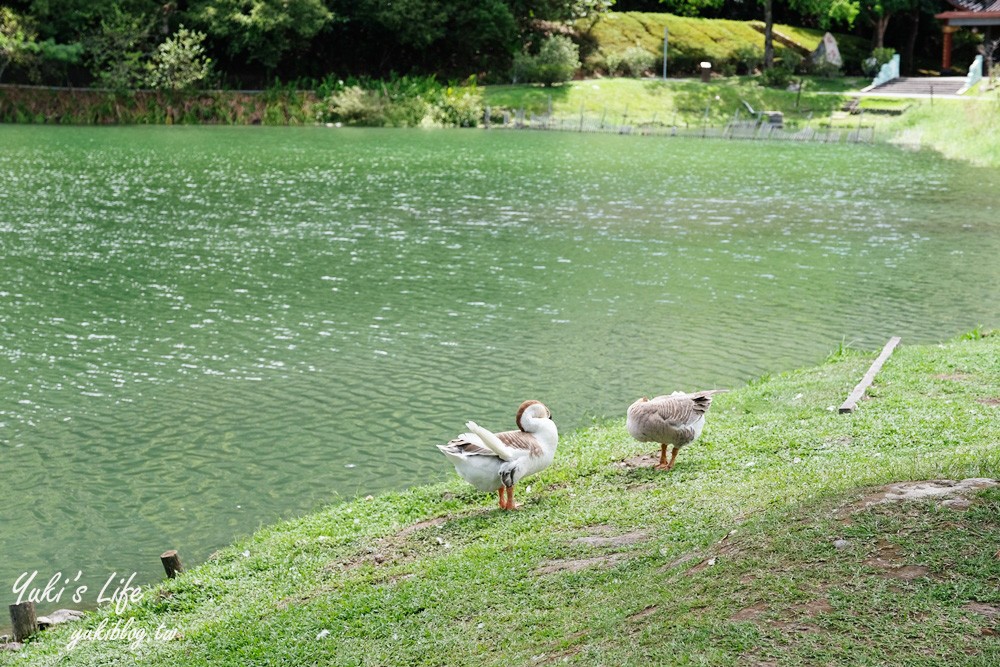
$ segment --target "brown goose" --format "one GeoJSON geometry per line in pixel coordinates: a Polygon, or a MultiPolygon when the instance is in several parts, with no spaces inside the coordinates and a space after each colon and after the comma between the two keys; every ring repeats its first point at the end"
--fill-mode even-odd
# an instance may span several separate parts
{"type": "Polygon", "coordinates": [[[461,477],[481,491],[498,493],[499,507],[505,510],[513,510],[519,507],[513,499],[514,486],[518,481],[547,467],[552,463],[558,442],[558,432],[547,406],[537,401],[532,400],[521,403],[516,416],[516,422],[519,430],[493,433],[471,421],[465,424],[469,431],[443,445],[438,445],[439,450],[452,462],[461,477]]]}
{"type": "Polygon", "coordinates": [[[626,426],[630,435],[637,440],[643,442],[658,442],[661,446],[660,463],[654,468],[662,470],[670,470],[673,466],[680,448],[692,442],[699,437],[705,422],[705,416],[711,404],[713,394],[728,390],[707,390],[688,394],[678,392],[649,399],[644,397],[637,400],[628,408],[626,426]],[[668,444],[673,447],[669,463],[665,457],[668,444]]]}

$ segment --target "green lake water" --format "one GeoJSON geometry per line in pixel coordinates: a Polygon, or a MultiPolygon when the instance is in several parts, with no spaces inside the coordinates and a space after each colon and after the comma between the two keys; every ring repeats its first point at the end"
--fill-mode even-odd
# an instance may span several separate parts
{"type": "Polygon", "coordinates": [[[977,326],[1000,326],[1000,180],[999,173],[887,147],[800,145],[524,132],[351,130],[316,128],[52,128],[0,126],[0,604],[10,604],[17,576],[38,570],[35,586],[61,571],[92,586],[81,606],[68,599],[41,608],[87,606],[109,575],[135,572],[143,584],[162,578],[158,554],[176,547],[189,565],[266,523],[348,497],[444,479],[455,472],[433,446],[456,435],[470,418],[494,430],[513,428],[513,410],[525,398],[545,400],[564,432],[604,416],[618,416],[639,395],[739,385],[756,376],[819,362],[842,342],[874,350],[894,334],[913,344],[951,337],[977,326]]]}

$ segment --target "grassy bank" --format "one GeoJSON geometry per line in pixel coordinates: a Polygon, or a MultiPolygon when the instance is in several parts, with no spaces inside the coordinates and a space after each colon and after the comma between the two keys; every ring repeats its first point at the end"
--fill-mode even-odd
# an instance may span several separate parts
{"type": "MultiPolygon", "coordinates": [[[[674,470],[665,474],[648,468],[650,447],[633,442],[619,419],[564,436],[555,464],[520,489],[521,512],[499,512],[494,499],[454,480],[338,505],[315,515],[267,528],[216,555],[211,561],[150,591],[118,617],[107,608],[78,626],[47,632],[19,655],[0,653],[0,664],[294,665],[733,664],[918,665],[999,663],[1000,561],[995,555],[1000,518],[999,489],[971,490],[968,501],[947,505],[935,500],[865,505],[884,496],[871,487],[904,480],[1000,476],[1000,335],[926,346],[903,346],[894,353],[856,414],[840,416],[835,409],[866,370],[873,356],[843,349],[819,367],[762,379],[716,399],[702,439],[683,451],[674,470]],[[130,620],[138,628],[177,628],[174,640],[135,642],[81,640],[70,650],[74,631],[130,620]]],[[[473,415],[454,415],[456,428],[473,415]]],[[[396,443],[402,457],[410,444],[396,443]]]]}
{"type": "Polygon", "coordinates": [[[723,126],[739,113],[742,119],[749,118],[744,101],[757,111],[781,111],[789,128],[832,125],[852,129],[861,125],[875,128],[875,136],[880,140],[937,151],[946,157],[985,167],[1000,168],[1000,91],[972,95],[967,99],[939,99],[861,98],[861,116],[843,113],[842,109],[853,93],[868,84],[867,80],[849,77],[830,79],[819,77],[796,77],[804,84],[801,92],[759,86],[754,77],[717,77],[707,84],[693,79],[596,79],[573,82],[554,88],[527,85],[491,86],[485,88],[484,103],[494,109],[520,109],[539,115],[551,113],[557,119],[573,121],[583,113],[589,118],[606,118],[609,124],[678,124],[723,126]]]}
{"type": "MultiPolygon", "coordinates": [[[[575,24],[582,44],[581,51],[585,72],[607,71],[607,63],[612,54],[621,54],[633,47],[640,47],[659,62],[663,55],[664,30],[668,30],[668,69],[674,76],[680,73],[695,74],[701,61],[710,61],[717,72],[733,74],[746,68],[747,53],[756,51],[760,58],[763,52],[763,23],[759,21],[740,21],[684,17],[664,13],[610,12],[595,19],[580,20],[575,24]]],[[[787,49],[802,57],[814,51],[822,40],[825,31],[779,24],[774,26],[774,38],[779,60],[787,49]]],[[[870,54],[870,43],[856,36],[836,34],[846,71],[859,73],[861,61],[870,54]]]]}
{"type": "Polygon", "coordinates": [[[922,101],[890,124],[895,142],[906,145],[916,145],[933,149],[948,158],[966,161],[979,166],[1000,168],[1000,95],[995,90],[987,101],[937,100],[932,104],[928,101],[922,101]]]}
{"type": "Polygon", "coordinates": [[[592,117],[606,114],[608,121],[618,123],[626,116],[631,122],[686,123],[699,124],[707,118],[710,124],[719,125],[730,121],[738,110],[744,118],[749,117],[744,101],[756,110],[782,111],[790,123],[826,119],[843,105],[848,97],[839,95],[866,84],[855,78],[826,79],[814,77],[802,77],[805,84],[802,93],[760,86],[752,76],[717,78],[707,85],[695,79],[595,79],[576,81],[552,88],[528,85],[490,86],[485,88],[483,103],[493,108],[520,109],[537,114],[547,114],[550,109],[556,118],[575,119],[582,113],[592,117]]]}

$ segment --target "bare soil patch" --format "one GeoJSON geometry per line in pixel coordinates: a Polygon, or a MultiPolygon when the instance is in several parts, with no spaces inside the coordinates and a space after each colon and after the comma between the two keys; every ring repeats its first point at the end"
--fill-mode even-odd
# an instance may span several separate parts
{"type": "Polygon", "coordinates": [[[730,620],[735,621],[755,621],[765,614],[769,611],[769,606],[764,603],[758,603],[737,611],[730,618],[730,620]]]}
{"type": "Polygon", "coordinates": [[[962,609],[985,617],[990,620],[995,620],[1000,619],[1000,605],[989,604],[977,602],[969,602],[961,607],[962,609]]]}
{"type": "Polygon", "coordinates": [[[615,464],[617,467],[629,469],[642,468],[652,468],[660,463],[659,455],[647,454],[641,454],[619,462],[615,464]]]}
{"type": "Polygon", "coordinates": [[[598,535],[579,537],[572,540],[573,544],[595,547],[621,547],[643,542],[649,540],[649,535],[641,531],[635,531],[624,534],[604,536],[598,535]]]}
{"type": "Polygon", "coordinates": [[[948,505],[947,501],[962,499],[971,502],[971,496],[982,489],[1000,485],[997,480],[988,478],[968,478],[960,481],[946,479],[900,482],[887,485],[874,489],[858,501],[845,506],[838,510],[837,515],[843,518],[876,504],[893,502],[916,501],[930,499],[939,499],[942,505],[951,506],[956,509],[964,509],[970,506],[963,503],[948,505]]]}
{"type": "Polygon", "coordinates": [[[405,537],[420,530],[441,525],[447,522],[446,517],[439,517],[430,519],[418,522],[409,526],[405,527],[396,533],[396,537],[405,537]]]}
{"type": "Polygon", "coordinates": [[[657,611],[658,607],[655,605],[651,605],[638,612],[629,616],[629,621],[638,621],[643,619],[651,615],[657,611]]]}
{"type": "Polygon", "coordinates": [[[537,575],[543,575],[552,574],[560,572],[578,572],[588,568],[600,566],[609,567],[614,565],[625,558],[618,554],[609,554],[609,555],[577,559],[569,559],[549,561],[538,568],[533,573],[537,575]]]}

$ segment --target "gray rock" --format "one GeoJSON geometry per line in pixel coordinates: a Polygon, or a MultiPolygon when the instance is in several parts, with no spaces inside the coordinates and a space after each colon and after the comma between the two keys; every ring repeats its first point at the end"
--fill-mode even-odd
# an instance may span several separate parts
{"type": "Polygon", "coordinates": [[[842,550],[846,548],[850,545],[849,541],[842,539],[838,539],[833,542],[834,548],[838,550],[842,550]]]}
{"type": "Polygon", "coordinates": [[[79,620],[83,617],[83,612],[69,609],[59,609],[46,616],[38,616],[37,621],[39,628],[43,630],[64,623],[79,620]]]}

